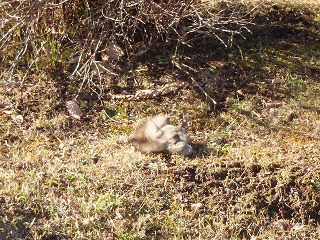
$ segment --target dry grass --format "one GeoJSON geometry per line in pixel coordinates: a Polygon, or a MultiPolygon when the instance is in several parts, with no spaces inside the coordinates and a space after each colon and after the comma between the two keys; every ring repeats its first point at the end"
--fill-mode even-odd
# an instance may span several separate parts
{"type": "MultiPolygon", "coordinates": [[[[237,39],[239,47],[211,52],[213,42],[202,43],[184,52],[185,59],[197,52],[188,63],[203,74],[200,83],[218,102],[218,111],[212,111],[211,103],[205,100],[197,88],[190,86],[167,97],[140,102],[106,101],[85,90],[79,95],[78,102],[84,113],[80,122],[68,117],[65,104],[76,92],[79,87],[65,81],[66,73],[36,72],[26,78],[24,84],[19,86],[26,70],[23,66],[19,69],[20,77],[0,81],[0,239],[222,239],[317,239],[320,234],[319,220],[320,200],[319,138],[320,134],[320,94],[319,25],[319,10],[309,9],[312,14],[292,8],[285,9],[258,8],[252,35],[245,40],[237,39]],[[167,113],[173,110],[186,110],[190,115],[189,136],[196,152],[193,157],[157,155],[144,155],[134,150],[128,139],[137,120],[158,113],[167,113]],[[209,68],[207,63],[217,60],[229,62],[222,69],[209,68]],[[194,60],[202,58],[202,64],[194,60]]],[[[167,54],[155,52],[153,56],[137,61],[138,67],[126,66],[131,71],[114,79],[119,89],[128,89],[128,82],[131,78],[147,87],[153,86],[154,82],[167,76],[174,79],[186,79],[180,70],[173,69],[167,54]]]]}

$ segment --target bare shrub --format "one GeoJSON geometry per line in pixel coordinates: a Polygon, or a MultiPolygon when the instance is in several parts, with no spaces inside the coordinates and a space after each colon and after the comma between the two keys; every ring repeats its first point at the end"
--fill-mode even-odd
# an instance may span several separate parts
{"type": "Polygon", "coordinates": [[[225,46],[231,45],[234,34],[241,34],[246,27],[248,22],[236,11],[226,4],[224,9],[215,5],[209,7],[208,3],[198,0],[177,1],[179,0],[136,1],[124,0],[118,1],[108,0],[104,1],[92,0],[38,1],[27,0],[23,1],[7,1],[1,3],[2,12],[0,21],[1,29],[0,45],[6,70],[8,69],[7,77],[11,79],[17,72],[22,71],[22,76],[18,76],[22,84],[29,71],[50,70],[60,66],[70,70],[70,75],[83,80],[81,86],[88,82],[99,85],[102,74],[115,75],[110,63],[119,60],[134,61],[136,57],[141,56],[149,50],[156,47],[173,46],[177,49],[181,46],[191,46],[201,38],[216,38],[225,46]]]}

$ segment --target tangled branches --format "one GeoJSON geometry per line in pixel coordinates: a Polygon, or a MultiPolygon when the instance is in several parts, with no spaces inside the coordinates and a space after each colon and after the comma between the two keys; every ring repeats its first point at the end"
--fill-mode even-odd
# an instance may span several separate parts
{"type": "Polygon", "coordinates": [[[99,1],[95,0],[73,0],[37,1],[26,0],[22,1],[2,1],[1,5],[0,34],[0,46],[2,58],[6,72],[6,77],[10,80],[16,75],[22,84],[29,73],[44,70],[50,70],[61,66],[70,72],[70,77],[83,79],[81,86],[88,83],[99,85],[104,74],[115,75],[110,63],[118,60],[131,61],[158,46],[174,46],[178,49],[181,45],[191,47],[201,38],[214,38],[218,40],[225,46],[231,45],[234,34],[242,34],[242,30],[247,30],[248,21],[240,17],[239,10],[235,11],[228,7],[223,8],[208,7],[203,1],[197,0],[180,1],[176,0],[141,0],[137,1],[129,0],[116,1],[112,0],[99,1]]]}

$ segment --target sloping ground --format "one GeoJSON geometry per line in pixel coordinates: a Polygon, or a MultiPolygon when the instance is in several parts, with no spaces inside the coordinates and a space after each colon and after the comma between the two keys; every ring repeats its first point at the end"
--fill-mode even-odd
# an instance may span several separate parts
{"type": "MultiPolygon", "coordinates": [[[[207,69],[207,77],[202,86],[213,95],[218,102],[219,109],[213,112],[210,104],[204,101],[200,92],[190,86],[170,96],[142,102],[98,101],[90,95],[80,95],[78,100],[85,114],[80,122],[66,117],[65,102],[72,93],[72,85],[62,85],[63,76],[42,74],[30,79],[21,87],[16,83],[4,82],[0,87],[0,130],[1,134],[0,163],[0,239],[246,239],[318,239],[320,235],[319,217],[320,213],[320,116],[320,58],[319,13],[300,9],[284,9],[275,7],[254,13],[256,25],[252,27],[253,34],[245,40],[239,40],[239,48],[210,52],[212,46],[201,45],[196,57],[202,57],[209,63],[217,60],[229,62],[223,69],[207,69]],[[137,153],[127,141],[136,120],[152,114],[184,109],[190,113],[189,137],[196,151],[193,157],[155,155],[149,156],[137,153]]],[[[160,64],[162,77],[176,78],[180,73],[160,64]]],[[[136,74],[147,83],[154,73],[145,72],[142,76],[136,74]]],[[[166,56],[158,55],[156,59],[163,60],[166,56]]]]}

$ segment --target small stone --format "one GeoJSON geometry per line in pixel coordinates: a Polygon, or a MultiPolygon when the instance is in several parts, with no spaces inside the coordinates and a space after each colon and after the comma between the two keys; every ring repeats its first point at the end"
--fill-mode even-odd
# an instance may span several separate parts
{"type": "Polygon", "coordinates": [[[287,115],[287,120],[286,118],[287,122],[290,122],[294,119],[298,117],[297,113],[293,111],[291,112],[287,115]]]}

